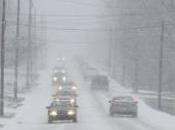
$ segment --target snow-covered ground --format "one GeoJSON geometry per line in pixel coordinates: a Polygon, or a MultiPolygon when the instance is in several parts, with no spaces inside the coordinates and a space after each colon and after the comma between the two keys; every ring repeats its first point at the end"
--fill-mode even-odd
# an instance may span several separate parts
{"type": "Polygon", "coordinates": [[[114,81],[112,81],[111,86],[110,92],[94,92],[89,89],[89,85],[83,79],[79,72],[77,65],[72,62],[67,66],[69,66],[69,70],[72,76],[78,85],[78,94],[79,92],[78,103],[79,106],[78,111],[78,123],[63,122],[59,122],[52,124],[47,124],[47,112],[46,107],[49,103],[51,99],[51,95],[53,94],[53,89],[50,83],[49,72],[51,69],[48,71],[42,72],[40,78],[39,82],[39,86],[34,87],[31,92],[25,95],[26,99],[23,106],[17,109],[16,116],[12,119],[0,119],[1,124],[5,124],[2,130],[71,130],[99,130],[97,129],[106,130],[175,130],[174,120],[175,122],[175,117],[165,113],[157,111],[153,109],[148,106],[141,100],[139,100],[138,107],[139,113],[138,118],[122,117],[109,117],[109,107],[108,100],[113,96],[121,94],[131,94],[130,92],[122,87],[114,81]]]}

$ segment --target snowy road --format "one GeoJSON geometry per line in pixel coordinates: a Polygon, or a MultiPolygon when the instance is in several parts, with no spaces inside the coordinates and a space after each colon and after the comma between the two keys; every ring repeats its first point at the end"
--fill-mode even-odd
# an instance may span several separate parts
{"type": "Polygon", "coordinates": [[[16,117],[9,122],[11,123],[7,125],[2,129],[5,130],[99,130],[97,129],[104,130],[164,130],[166,129],[156,128],[143,122],[139,118],[121,117],[116,117],[111,118],[109,115],[108,110],[108,94],[104,92],[92,92],[87,84],[82,78],[80,74],[79,75],[78,70],[74,69],[72,73],[75,78],[77,82],[79,90],[78,105],[79,105],[78,112],[78,123],[63,122],[59,122],[51,124],[47,124],[47,111],[45,107],[49,104],[49,100],[51,99],[51,95],[53,94],[53,89],[50,84],[49,78],[47,73],[42,73],[43,76],[40,81],[40,85],[38,87],[34,88],[32,92],[28,94],[27,98],[23,107],[19,108],[16,117]]]}

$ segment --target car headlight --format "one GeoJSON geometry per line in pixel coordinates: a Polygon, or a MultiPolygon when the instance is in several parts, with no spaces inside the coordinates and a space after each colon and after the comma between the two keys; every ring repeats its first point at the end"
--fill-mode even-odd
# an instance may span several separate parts
{"type": "Polygon", "coordinates": [[[55,77],[53,79],[54,81],[58,81],[56,80],[59,78],[55,77]]]}
{"type": "Polygon", "coordinates": [[[77,88],[78,87],[74,86],[73,85],[72,90],[77,90],[77,88]]]}
{"type": "Polygon", "coordinates": [[[49,114],[52,116],[57,116],[57,112],[55,111],[51,111],[49,114]]]}
{"type": "Polygon", "coordinates": [[[58,89],[61,90],[62,90],[62,86],[59,86],[58,89]]]}
{"type": "Polygon", "coordinates": [[[55,97],[55,101],[59,102],[60,100],[56,98],[55,97]]]}
{"type": "Polygon", "coordinates": [[[71,103],[75,103],[75,99],[71,99],[70,101],[71,103]]]}
{"type": "Polygon", "coordinates": [[[74,115],[75,113],[75,111],[71,110],[69,110],[67,114],[70,115],[74,115]]]}
{"type": "Polygon", "coordinates": [[[66,77],[64,77],[61,79],[65,82],[66,81],[66,77]]]}

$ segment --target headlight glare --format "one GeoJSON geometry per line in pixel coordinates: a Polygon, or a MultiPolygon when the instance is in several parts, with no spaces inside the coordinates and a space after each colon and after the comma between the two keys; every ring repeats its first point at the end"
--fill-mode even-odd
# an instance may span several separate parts
{"type": "Polygon", "coordinates": [[[52,116],[57,116],[57,112],[55,111],[51,111],[50,114],[52,116]]]}
{"type": "Polygon", "coordinates": [[[74,115],[76,113],[72,110],[69,110],[68,113],[68,115],[74,115]]]}
{"type": "Polygon", "coordinates": [[[53,80],[56,81],[57,81],[57,77],[54,77],[53,80]]]}
{"type": "Polygon", "coordinates": [[[75,86],[72,87],[73,90],[77,90],[77,87],[75,86]]]}
{"type": "Polygon", "coordinates": [[[58,86],[60,87],[57,89],[62,90],[62,86],[58,86]]]}
{"type": "Polygon", "coordinates": [[[75,99],[71,99],[70,101],[71,103],[75,103],[75,99]]]}
{"type": "Polygon", "coordinates": [[[66,81],[66,77],[64,77],[61,79],[65,82],[66,81]]]}

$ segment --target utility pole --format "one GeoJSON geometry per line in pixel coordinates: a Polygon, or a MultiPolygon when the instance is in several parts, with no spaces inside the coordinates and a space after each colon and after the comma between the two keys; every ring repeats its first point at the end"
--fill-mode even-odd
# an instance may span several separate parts
{"type": "Polygon", "coordinates": [[[5,57],[5,34],[6,18],[6,0],[1,1],[3,2],[2,5],[2,24],[1,39],[1,83],[0,98],[0,116],[4,116],[4,73],[5,57]]]}
{"type": "Polygon", "coordinates": [[[14,81],[14,100],[17,100],[18,96],[18,71],[19,57],[19,46],[20,38],[19,40],[20,36],[20,25],[19,27],[20,23],[20,0],[17,0],[17,18],[16,33],[16,39],[15,54],[15,68],[14,69],[15,71],[14,78],[15,76],[14,81]]]}
{"type": "Polygon", "coordinates": [[[134,93],[138,94],[136,93],[138,93],[138,88],[139,90],[138,85],[138,78],[139,64],[139,60],[138,55],[139,57],[138,52],[138,44],[136,43],[135,47],[136,51],[135,49],[135,55],[134,60],[135,64],[134,77],[134,87],[133,85],[134,93]]]}
{"type": "Polygon", "coordinates": [[[32,0],[29,0],[29,9],[28,24],[28,40],[27,55],[27,68],[26,72],[27,70],[26,79],[26,88],[29,88],[30,87],[30,83],[31,81],[30,80],[31,76],[30,78],[31,71],[30,73],[31,69],[31,33],[32,29],[31,31],[32,17],[32,0]]]}
{"type": "Polygon", "coordinates": [[[34,25],[35,29],[35,71],[36,75],[35,73],[35,79],[39,78],[38,77],[38,51],[39,49],[37,41],[36,43],[37,39],[37,11],[35,7],[35,14],[34,12],[35,16],[35,20],[33,21],[35,21],[34,25]]]}
{"type": "MultiPolygon", "coordinates": [[[[123,59],[122,72],[122,84],[125,88],[126,86],[126,70],[125,59],[123,59]]],[[[123,58],[124,58],[124,57],[123,56],[123,58]]]]}
{"type": "Polygon", "coordinates": [[[33,32],[34,36],[33,34],[34,43],[33,41],[32,44],[31,49],[32,47],[31,52],[31,80],[34,81],[35,80],[35,76],[37,72],[36,71],[36,64],[37,60],[36,59],[37,57],[36,52],[37,48],[36,43],[36,8],[34,8],[34,14],[32,20],[33,20],[32,24],[34,25],[32,25],[34,28],[34,34],[33,32]]]}
{"type": "Polygon", "coordinates": [[[163,70],[163,64],[164,50],[164,36],[165,26],[164,22],[162,22],[161,29],[160,45],[159,56],[159,65],[158,80],[158,109],[161,110],[162,108],[162,86],[163,72],[162,74],[163,70]]]}
{"type": "Polygon", "coordinates": [[[110,41],[109,39],[108,53],[108,73],[110,77],[112,73],[112,59],[113,61],[112,56],[112,51],[113,47],[112,49],[113,45],[112,46],[113,42],[112,33],[112,28],[110,28],[109,31],[110,41]]]}

